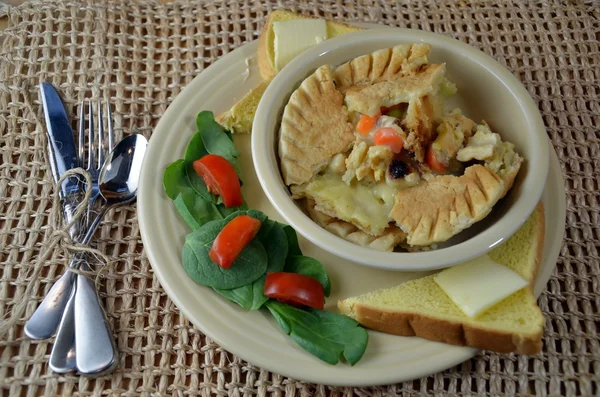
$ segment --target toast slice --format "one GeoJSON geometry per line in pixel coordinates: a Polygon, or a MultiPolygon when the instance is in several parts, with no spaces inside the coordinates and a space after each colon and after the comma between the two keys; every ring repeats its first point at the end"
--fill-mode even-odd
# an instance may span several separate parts
{"type": "MultiPolygon", "coordinates": [[[[258,63],[261,75],[263,79],[268,80],[275,76],[278,72],[275,67],[275,57],[274,44],[275,36],[273,30],[273,22],[282,21],[286,21],[296,19],[310,19],[308,18],[319,19],[313,16],[309,16],[298,14],[285,10],[277,10],[270,13],[261,32],[258,47],[258,63]]],[[[330,38],[355,31],[362,30],[362,28],[331,20],[326,19],[327,31],[327,37],[330,38]]]]}
{"type": "Polygon", "coordinates": [[[535,354],[541,351],[544,319],[533,293],[533,289],[541,259],[544,237],[545,223],[543,206],[540,202],[525,224],[505,243],[489,253],[491,259],[508,267],[530,282],[530,287],[522,289],[498,303],[476,318],[467,317],[436,283],[432,275],[409,281],[398,286],[373,292],[339,301],[338,306],[341,312],[353,318],[365,327],[387,333],[404,336],[416,336],[435,341],[490,350],[503,353],[535,354]]]}
{"type": "Polygon", "coordinates": [[[270,81],[271,80],[262,82],[247,94],[229,110],[216,116],[216,121],[226,129],[237,134],[250,134],[252,130],[253,118],[259,103],[270,81]]]}

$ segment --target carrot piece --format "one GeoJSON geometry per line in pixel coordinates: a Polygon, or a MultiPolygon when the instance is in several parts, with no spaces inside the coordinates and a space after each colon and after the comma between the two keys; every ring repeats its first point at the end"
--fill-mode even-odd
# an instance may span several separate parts
{"type": "Polygon", "coordinates": [[[431,146],[429,146],[426,156],[426,159],[427,163],[432,170],[436,173],[440,174],[444,174],[448,172],[448,167],[437,159],[433,150],[431,146]]]}
{"type": "Polygon", "coordinates": [[[367,115],[362,115],[362,116],[358,123],[356,127],[356,131],[360,134],[364,136],[368,135],[375,125],[378,118],[379,118],[379,114],[372,117],[367,115]]]}
{"type": "Polygon", "coordinates": [[[395,153],[400,153],[403,148],[403,140],[393,128],[385,127],[386,128],[381,128],[375,133],[374,138],[374,145],[384,145],[389,147],[395,153]]]}

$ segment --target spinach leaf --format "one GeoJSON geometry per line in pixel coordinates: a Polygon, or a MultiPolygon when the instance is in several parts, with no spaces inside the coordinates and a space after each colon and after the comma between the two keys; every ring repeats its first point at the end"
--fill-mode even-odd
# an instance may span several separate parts
{"type": "MultiPolygon", "coordinates": [[[[186,223],[194,230],[201,226],[208,221],[225,218],[220,211],[226,207],[222,206],[216,206],[212,200],[206,200],[204,196],[197,195],[191,185],[186,172],[186,168],[190,165],[184,160],[177,160],[168,166],[163,175],[163,185],[167,196],[173,200],[176,208],[186,223]]],[[[239,209],[239,207],[227,209],[228,213],[239,209]]],[[[207,195],[211,196],[206,190],[207,195]]],[[[198,177],[202,183],[201,178],[198,177]]]]}
{"type": "Polygon", "coordinates": [[[169,165],[165,170],[163,177],[163,186],[167,195],[170,199],[175,200],[178,195],[183,191],[190,187],[189,185],[185,171],[185,160],[177,160],[169,165]]]}
{"type": "Polygon", "coordinates": [[[280,224],[283,228],[283,229],[287,236],[288,244],[288,256],[293,256],[302,255],[302,252],[299,246],[298,239],[296,232],[290,225],[280,224]]]}
{"type": "Polygon", "coordinates": [[[235,303],[236,303],[246,310],[257,310],[261,308],[268,299],[264,294],[264,283],[266,276],[264,273],[260,278],[249,284],[237,288],[229,289],[222,289],[214,288],[215,291],[224,297],[235,303]]]}
{"type": "Polygon", "coordinates": [[[241,211],[249,210],[247,204],[244,199],[242,206],[226,208],[221,202],[217,207],[220,213],[223,218],[227,218],[232,214],[241,211]]]}
{"type": "Polygon", "coordinates": [[[264,294],[264,284],[267,272],[275,272],[282,271],[284,267],[287,254],[287,237],[281,225],[277,222],[270,220],[261,212],[254,210],[248,210],[248,211],[236,213],[226,219],[227,222],[234,217],[244,214],[260,219],[262,223],[261,228],[256,237],[264,246],[267,254],[268,261],[266,271],[261,277],[249,284],[235,289],[225,290],[216,290],[219,294],[236,303],[248,310],[258,310],[269,299],[264,294]]]}
{"type": "Polygon", "coordinates": [[[218,207],[195,194],[190,188],[189,190],[181,192],[174,201],[175,206],[178,211],[184,220],[193,231],[209,221],[222,219],[223,217],[220,213],[218,207]]]}
{"type": "Polygon", "coordinates": [[[192,162],[201,158],[208,153],[204,146],[201,133],[197,132],[192,138],[189,144],[188,144],[184,158],[188,162],[192,162]]]}
{"type": "Polygon", "coordinates": [[[209,222],[187,235],[182,254],[184,268],[189,276],[197,283],[215,288],[226,289],[233,289],[251,283],[263,275],[267,266],[267,254],[262,244],[255,238],[248,244],[236,259],[229,269],[224,269],[212,261],[209,256],[209,252],[215,239],[227,222],[226,220],[217,220],[209,222]]]}
{"type": "Polygon", "coordinates": [[[267,272],[278,272],[283,271],[288,253],[288,242],[287,237],[283,229],[279,223],[269,219],[266,219],[262,224],[261,228],[256,236],[261,242],[265,248],[268,258],[267,272]]]}
{"type": "Polygon", "coordinates": [[[193,167],[192,163],[186,162],[185,169],[185,174],[186,174],[189,186],[200,196],[205,200],[216,204],[216,196],[209,192],[206,185],[203,180],[196,172],[193,167]]]}
{"type": "Polygon", "coordinates": [[[239,156],[239,152],[233,143],[233,136],[214,120],[213,112],[209,111],[203,111],[198,114],[196,120],[196,125],[198,130],[201,135],[204,147],[208,153],[214,154],[223,157],[229,161],[235,169],[241,182],[241,171],[237,159],[239,156]]]}
{"type": "Polygon", "coordinates": [[[225,221],[228,222],[240,215],[247,215],[255,218],[259,220],[263,223],[268,219],[267,215],[260,211],[251,209],[249,210],[239,210],[232,213],[225,218],[225,221]]]}
{"type": "Polygon", "coordinates": [[[233,163],[240,154],[233,144],[232,139],[227,136],[223,127],[218,124],[214,119],[214,114],[210,111],[202,111],[197,115],[196,122],[197,129],[201,135],[204,146],[207,152],[213,154],[222,156],[233,163]]]}
{"type": "Polygon", "coordinates": [[[271,220],[262,212],[258,210],[250,209],[251,210],[239,211],[234,212],[225,218],[225,222],[229,222],[234,218],[240,215],[247,215],[255,218],[261,221],[261,227],[256,237],[266,249],[269,264],[266,271],[282,271],[284,267],[288,249],[287,237],[281,224],[271,220]]]}
{"type": "Polygon", "coordinates": [[[330,280],[326,271],[322,264],[314,258],[303,256],[288,256],[285,266],[285,271],[288,272],[301,274],[316,279],[322,284],[326,298],[330,295],[331,285],[330,280]]]}
{"type": "Polygon", "coordinates": [[[194,207],[195,203],[195,195],[191,196],[191,198],[189,194],[180,193],[174,201],[174,205],[184,220],[192,230],[194,230],[200,227],[201,223],[194,217],[192,208],[194,207]]]}
{"type": "Polygon", "coordinates": [[[325,362],[333,365],[338,363],[341,356],[352,366],[364,355],[368,341],[368,335],[366,330],[359,326],[358,322],[344,315],[330,311],[313,309],[301,310],[274,300],[270,300],[265,304],[284,332],[289,335],[301,347],[325,362]]]}

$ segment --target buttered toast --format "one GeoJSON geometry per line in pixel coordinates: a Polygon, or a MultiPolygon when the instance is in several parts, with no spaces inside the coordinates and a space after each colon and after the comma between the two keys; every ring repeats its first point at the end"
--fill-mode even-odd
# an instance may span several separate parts
{"type": "Polygon", "coordinates": [[[506,242],[489,253],[490,258],[496,262],[506,266],[530,282],[529,288],[524,288],[501,301],[476,318],[471,318],[463,313],[434,280],[434,275],[412,280],[392,288],[384,289],[338,301],[338,307],[341,312],[353,318],[366,327],[382,332],[404,336],[416,336],[431,340],[457,345],[474,347],[504,353],[513,352],[523,354],[535,354],[541,352],[544,319],[533,293],[533,289],[541,259],[544,237],[545,222],[543,205],[540,203],[525,224],[506,242]]]}
{"type": "MultiPolygon", "coordinates": [[[[266,80],[271,79],[280,71],[275,68],[275,50],[274,45],[275,37],[273,26],[274,22],[294,20],[295,19],[318,19],[315,17],[303,15],[284,10],[276,10],[269,15],[261,33],[259,40],[258,51],[258,62],[262,78],[266,80]]],[[[326,19],[327,31],[327,38],[331,38],[337,36],[355,31],[362,30],[362,28],[331,20],[326,19]]]]}

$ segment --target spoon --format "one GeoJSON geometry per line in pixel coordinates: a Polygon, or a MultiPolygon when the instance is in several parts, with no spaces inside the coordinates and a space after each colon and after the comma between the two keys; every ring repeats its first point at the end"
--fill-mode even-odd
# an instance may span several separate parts
{"type": "MultiPolygon", "coordinates": [[[[111,371],[117,366],[117,352],[110,328],[96,291],[94,282],[85,276],[84,275],[70,276],[74,286],[60,323],[49,361],[50,368],[55,372],[62,373],[77,370],[83,375],[99,376],[111,371]]],[[[127,137],[118,143],[108,156],[101,171],[99,188],[100,194],[105,200],[100,212],[93,221],[82,241],[83,245],[89,243],[102,218],[110,208],[133,201],[136,197],[141,166],[148,142],[143,135],[135,134],[127,137]]],[[[83,259],[77,263],[81,270],[89,270],[87,260],[83,259]]]]}

